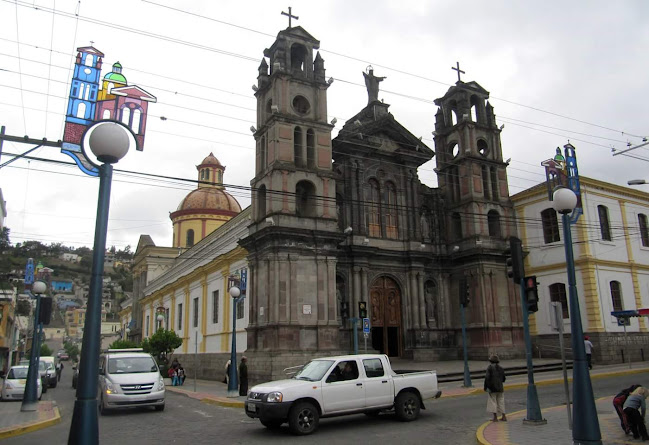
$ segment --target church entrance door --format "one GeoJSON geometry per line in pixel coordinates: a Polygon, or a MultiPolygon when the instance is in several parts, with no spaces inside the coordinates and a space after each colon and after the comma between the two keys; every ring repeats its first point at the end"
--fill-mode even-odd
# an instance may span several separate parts
{"type": "Polygon", "coordinates": [[[372,347],[389,356],[399,356],[401,352],[402,339],[401,318],[401,295],[399,287],[395,281],[388,277],[380,277],[373,282],[370,291],[370,299],[372,347]]]}

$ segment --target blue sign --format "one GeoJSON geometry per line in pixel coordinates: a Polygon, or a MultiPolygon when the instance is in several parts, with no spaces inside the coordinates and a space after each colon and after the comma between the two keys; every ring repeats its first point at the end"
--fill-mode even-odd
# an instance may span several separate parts
{"type": "Polygon", "coordinates": [[[370,322],[369,318],[363,318],[363,332],[365,333],[369,333],[370,331],[370,322]]]}
{"type": "Polygon", "coordinates": [[[240,287],[239,285],[242,294],[246,294],[247,284],[247,269],[242,269],[240,272],[240,287]]]}

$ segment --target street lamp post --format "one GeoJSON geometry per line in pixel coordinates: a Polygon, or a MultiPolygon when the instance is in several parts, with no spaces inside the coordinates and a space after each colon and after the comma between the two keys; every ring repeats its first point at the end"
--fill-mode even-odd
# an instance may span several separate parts
{"type": "Polygon", "coordinates": [[[39,330],[40,306],[41,294],[45,292],[47,288],[46,284],[41,281],[35,281],[32,286],[32,292],[35,294],[36,298],[32,344],[30,356],[30,361],[24,395],[21,407],[21,411],[25,412],[30,411],[36,411],[38,403],[37,390],[37,381],[40,377],[39,369],[40,349],[40,337],[39,330]]]}
{"type": "Polygon", "coordinates": [[[577,205],[577,197],[572,190],[564,187],[557,187],[553,193],[553,206],[556,211],[562,214],[562,221],[564,233],[564,241],[569,290],[569,301],[571,328],[571,337],[573,353],[573,426],[572,432],[573,444],[602,444],[599,424],[585,351],[579,303],[576,286],[575,268],[573,252],[570,219],[569,215],[577,205]]]}
{"type": "Polygon", "coordinates": [[[68,444],[98,444],[97,392],[98,368],[100,346],[102,282],[106,243],[113,165],[125,156],[130,146],[129,130],[118,122],[99,122],[88,129],[89,134],[88,143],[92,152],[102,164],[98,166],[100,180],[92,265],[90,287],[82,345],[82,353],[79,365],[78,385],[68,440],[68,444]]]}
{"type": "Polygon", "coordinates": [[[241,294],[239,287],[235,286],[230,288],[229,292],[232,299],[233,306],[232,315],[232,340],[230,366],[230,371],[227,397],[236,397],[239,395],[238,390],[237,372],[236,351],[236,304],[241,294]]]}

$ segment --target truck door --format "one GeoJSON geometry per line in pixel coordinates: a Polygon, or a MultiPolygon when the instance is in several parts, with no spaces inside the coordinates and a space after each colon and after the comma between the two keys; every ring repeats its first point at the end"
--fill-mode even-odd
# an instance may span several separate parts
{"type": "Polygon", "coordinates": [[[323,412],[328,413],[340,412],[363,409],[365,405],[365,390],[363,381],[360,377],[357,360],[343,360],[333,367],[330,373],[327,377],[322,387],[323,403],[323,412]]]}
{"type": "Polygon", "coordinates": [[[380,358],[362,359],[365,376],[365,391],[366,407],[376,407],[389,406],[393,404],[394,398],[393,382],[385,371],[383,364],[380,358]]]}

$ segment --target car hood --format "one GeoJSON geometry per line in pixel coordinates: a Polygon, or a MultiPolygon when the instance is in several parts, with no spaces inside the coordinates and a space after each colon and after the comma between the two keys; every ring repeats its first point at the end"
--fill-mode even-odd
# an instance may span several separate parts
{"type": "Polygon", "coordinates": [[[272,381],[257,385],[251,388],[251,392],[266,393],[277,391],[283,391],[296,388],[303,387],[310,387],[321,384],[319,381],[314,382],[305,380],[287,379],[282,380],[272,381]]]}
{"type": "Polygon", "coordinates": [[[159,372],[149,372],[147,373],[134,373],[112,374],[105,376],[112,382],[118,384],[138,384],[153,383],[157,383],[161,376],[159,372]]]}

